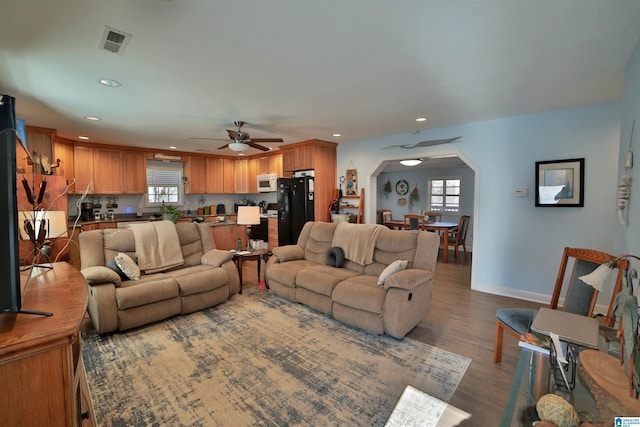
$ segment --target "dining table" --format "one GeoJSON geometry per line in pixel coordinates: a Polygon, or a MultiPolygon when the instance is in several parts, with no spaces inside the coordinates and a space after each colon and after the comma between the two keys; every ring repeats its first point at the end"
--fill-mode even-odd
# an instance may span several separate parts
{"type": "MultiPolygon", "coordinates": [[[[437,232],[441,232],[441,241],[443,248],[443,262],[448,263],[448,248],[447,244],[450,233],[455,232],[459,224],[458,223],[437,221],[438,222],[420,222],[419,226],[421,230],[437,232]]],[[[404,221],[398,220],[384,221],[384,225],[392,229],[398,229],[402,230],[408,228],[404,221]]]]}

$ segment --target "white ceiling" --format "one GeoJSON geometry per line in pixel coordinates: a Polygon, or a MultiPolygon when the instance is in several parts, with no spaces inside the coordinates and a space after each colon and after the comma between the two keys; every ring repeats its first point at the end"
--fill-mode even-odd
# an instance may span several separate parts
{"type": "Polygon", "coordinates": [[[3,20],[0,30],[0,92],[17,97],[17,115],[30,125],[57,129],[61,137],[73,139],[86,134],[95,142],[163,149],[173,145],[180,150],[234,154],[228,149],[217,151],[226,141],[194,140],[190,137],[228,138],[225,129],[233,129],[234,119],[250,123],[243,129],[255,137],[282,137],[287,144],[313,138],[347,142],[495,118],[512,116],[615,100],[621,96],[624,67],[640,35],[640,1],[634,0],[207,0],[0,0],[3,20]],[[133,35],[122,56],[97,48],[105,25],[133,35]],[[96,82],[104,77],[121,81],[120,88],[103,87],[96,82]],[[86,115],[100,116],[101,122],[87,122],[86,115]],[[429,117],[425,123],[414,122],[419,115],[429,117]],[[344,136],[334,139],[334,131],[344,136]]]}

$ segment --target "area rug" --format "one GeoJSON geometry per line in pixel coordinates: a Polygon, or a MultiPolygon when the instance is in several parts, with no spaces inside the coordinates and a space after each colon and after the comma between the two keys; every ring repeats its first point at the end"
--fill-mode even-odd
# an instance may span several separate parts
{"type": "Polygon", "coordinates": [[[112,426],[277,426],[300,425],[346,426],[383,426],[407,383],[446,402],[450,399],[470,363],[470,359],[408,338],[402,340],[368,333],[341,323],[328,316],[301,305],[284,300],[268,292],[253,289],[212,308],[188,315],[180,316],[130,331],[103,336],[92,333],[84,333],[82,352],[95,413],[99,425],[112,426]]]}

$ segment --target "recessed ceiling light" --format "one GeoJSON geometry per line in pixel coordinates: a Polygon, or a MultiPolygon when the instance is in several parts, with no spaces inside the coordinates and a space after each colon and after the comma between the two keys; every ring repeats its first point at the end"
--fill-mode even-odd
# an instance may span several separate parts
{"type": "Polygon", "coordinates": [[[83,135],[76,137],[81,140],[89,140],[89,137],[87,136],[81,136],[83,135]]]}
{"type": "Polygon", "coordinates": [[[99,83],[105,86],[110,87],[120,87],[121,85],[121,83],[115,80],[106,78],[103,78],[99,80],[99,83]]]}
{"type": "Polygon", "coordinates": [[[177,149],[177,147],[175,146],[169,146],[170,149],[177,149]]]}
{"type": "Polygon", "coordinates": [[[425,117],[419,117],[415,119],[415,121],[420,122],[428,121],[427,120],[427,118],[425,117]]]}
{"type": "Polygon", "coordinates": [[[340,133],[333,133],[332,136],[335,137],[340,137],[343,135],[340,133]]]}
{"type": "Polygon", "coordinates": [[[102,119],[100,117],[94,116],[85,116],[84,118],[91,121],[101,121],[102,119]]]}
{"type": "Polygon", "coordinates": [[[414,166],[418,165],[422,163],[422,159],[408,159],[404,160],[401,160],[400,163],[405,166],[414,166]]]}

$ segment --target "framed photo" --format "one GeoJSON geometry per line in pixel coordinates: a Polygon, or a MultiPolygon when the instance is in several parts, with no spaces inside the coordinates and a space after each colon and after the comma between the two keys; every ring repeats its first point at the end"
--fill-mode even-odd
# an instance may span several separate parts
{"type": "Polygon", "coordinates": [[[535,163],[536,167],[535,186],[535,207],[584,207],[584,158],[579,159],[573,159],[546,161],[540,161],[535,163]]]}

